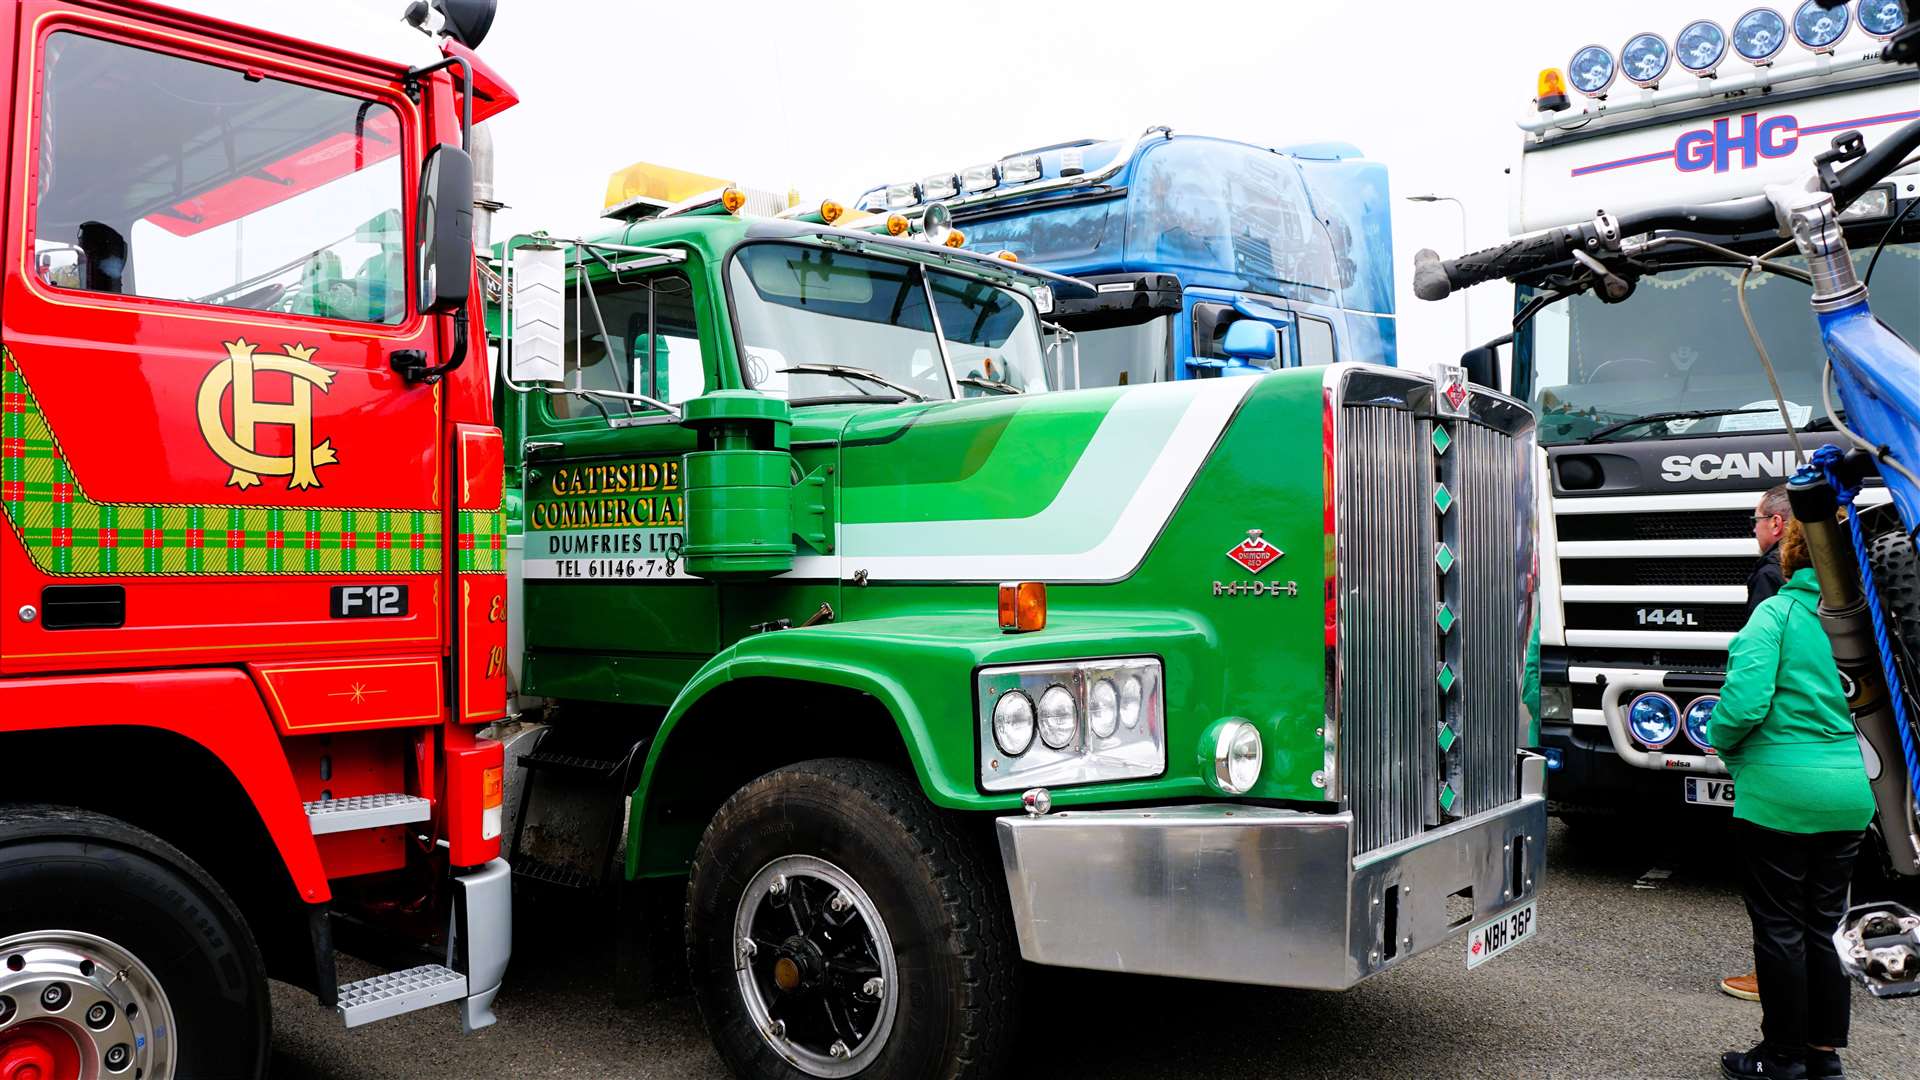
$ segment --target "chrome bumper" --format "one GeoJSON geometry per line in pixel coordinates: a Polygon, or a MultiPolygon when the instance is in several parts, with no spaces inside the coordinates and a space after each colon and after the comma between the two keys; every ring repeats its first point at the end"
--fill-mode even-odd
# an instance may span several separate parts
{"type": "Polygon", "coordinates": [[[1079,812],[998,820],[998,834],[1022,955],[1039,964],[1311,989],[1341,990],[1452,938],[1534,897],[1544,869],[1546,822],[1543,761],[1523,754],[1521,799],[1355,858],[1351,814],[1323,815],[1237,804],[1079,812]]]}
{"type": "Polygon", "coordinates": [[[449,945],[449,967],[465,975],[469,994],[460,1002],[463,1030],[468,1033],[496,1022],[491,1005],[501,986],[511,952],[512,922],[510,865],[503,859],[495,859],[476,869],[454,877],[453,931],[449,945]]]}

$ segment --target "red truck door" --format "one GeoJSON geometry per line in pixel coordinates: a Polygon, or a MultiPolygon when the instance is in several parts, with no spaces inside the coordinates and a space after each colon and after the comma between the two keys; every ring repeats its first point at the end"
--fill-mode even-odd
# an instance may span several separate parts
{"type": "MultiPolygon", "coordinates": [[[[0,411],[0,613],[4,672],[309,656],[395,657],[439,653],[443,637],[446,488],[439,386],[406,383],[390,366],[396,351],[433,348],[431,323],[415,312],[409,217],[425,135],[422,118],[393,75],[305,65],[295,58],[57,3],[25,3],[18,36],[4,291],[4,407],[0,411]]],[[[437,658],[427,686],[438,709],[437,658]]]]}

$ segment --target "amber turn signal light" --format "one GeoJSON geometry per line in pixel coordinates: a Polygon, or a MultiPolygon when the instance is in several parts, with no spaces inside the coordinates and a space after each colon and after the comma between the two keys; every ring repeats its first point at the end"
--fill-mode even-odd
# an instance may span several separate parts
{"type": "Polygon", "coordinates": [[[723,192],[721,198],[722,206],[730,213],[738,213],[747,201],[745,193],[738,188],[728,187],[723,192]]]}
{"type": "Polygon", "coordinates": [[[845,209],[841,204],[832,200],[827,200],[820,203],[819,212],[824,224],[832,225],[845,214],[845,209]]]}
{"type": "Polygon", "coordinates": [[[998,600],[999,621],[1001,629],[1011,632],[1029,632],[1045,628],[1047,611],[1046,587],[1043,582],[1002,583],[999,587],[998,600]]]}
{"type": "Polygon", "coordinates": [[[945,245],[951,248],[959,248],[963,246],[965,242],[965,236],[959,229],[950,229],[947,234],[944,241],[945,245]]]}
{"type": "Polygon", "coordinates": [[[910,227],[910,221],[903,215],[895,213],[888,216],[886,220],[886,227],[890,236],[901,236],[906,234],[910,227]]]}

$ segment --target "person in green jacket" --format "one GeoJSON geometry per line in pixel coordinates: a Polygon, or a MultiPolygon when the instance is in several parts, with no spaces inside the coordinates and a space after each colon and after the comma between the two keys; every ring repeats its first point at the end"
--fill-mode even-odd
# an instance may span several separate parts
{"type": "Polygon", "coordinates": [[[1875,806],[1836,663],[1817,614],[1819,590],[1798,522],[1790,522],[1780,547],[1785,586],[1758,606],[1730,645],[1727,678],[1708,725],[1708,738],[1735,779],[1734,837],[1743,875],[1763,1005],[1762,1042],[1750,1051],[1723,1054],[1722,1071],[1731,1080],[1794,1080],[1845,1076],[1836,1049],[1846,1044],[1851,989],[1830,939],[1844,915],[1854,862],[1875,806]]]}

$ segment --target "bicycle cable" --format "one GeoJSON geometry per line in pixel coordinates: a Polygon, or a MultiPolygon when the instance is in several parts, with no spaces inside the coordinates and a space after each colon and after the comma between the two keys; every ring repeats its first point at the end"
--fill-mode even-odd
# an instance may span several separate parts
{"type": "Polygon", "coordinates": [[[1750,339],[1759,355],[1783,422],[1797,457],[1802,460],[1809,460],[1799,438],[1799,433],[1788,410],[1771,358],[1761,338],[1755,321],[1752,316],[1747,296],[1747,284],[1754,269],[1759,268],[1776,255],[1792,247],[1794,242],[1789,240],[1760,256],[1749,260],[1736,288],[1736,300],[1750,339]]]}

